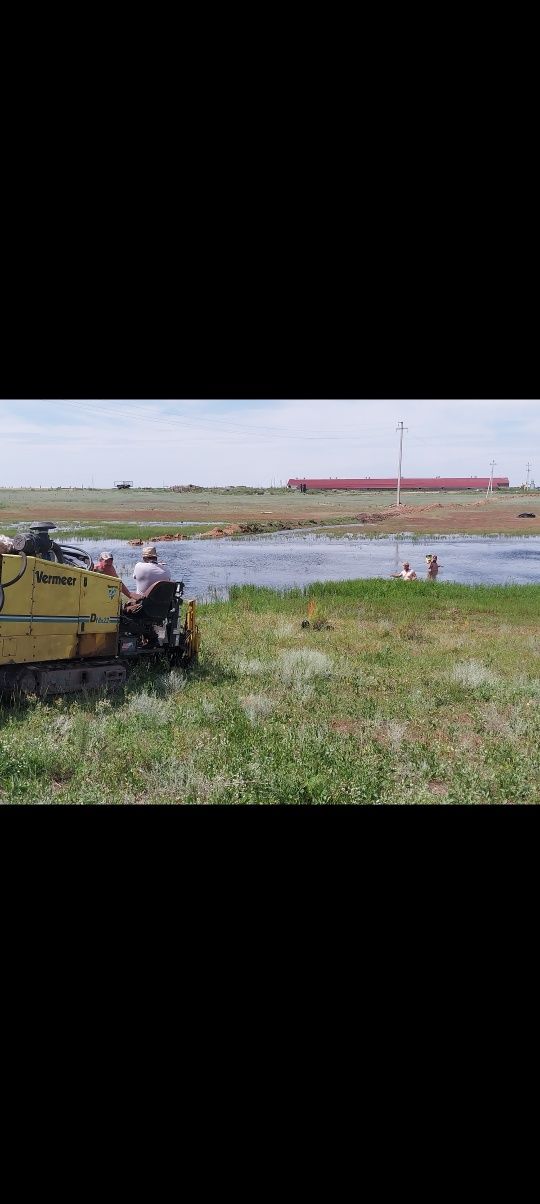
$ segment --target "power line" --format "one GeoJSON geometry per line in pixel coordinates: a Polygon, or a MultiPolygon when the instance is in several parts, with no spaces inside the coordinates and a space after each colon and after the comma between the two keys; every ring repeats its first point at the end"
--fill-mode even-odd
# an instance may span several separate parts
{"type": "MultiPolygon", "coordinates": [[[[245,434],[252,433],[256,434],[265,433],[281,437],[281,435],[288,437],[295,436],[304,439],[312,437],[328,439],[334,437],[327,429],[320,431],[311,429],[311,433],[305,430],[300,431],[291,428],[262,424],[255,426],[245,423],[239,423],[210,414],[196,416],[192,418],[185,415],[160,414],[159,423],[197,428],[206,423],[215,428],[231,429],[245,434]]],[[[102,402],[91,403],[77,400],[56,402],[50,399],[45,399],[46,404],[63,406],[90,414],[100,412],[111,417],[129,417],[138,421],[155,420],[155,414],[146,410],[116,404],[112,405],[102,402]]],[[[344,433],[358,431],[358,424],[353,425],[343,424],[339,429],[344,433]]],[[[363,432],[378,432],[381,428],[377,425],[370,427],[364,426],[360,428],[363,432]]]]}
{"type": "MultiPolygon", "coordinates": [[[[354,430],[348,426],[341,425],[338,433],[310,428],[300,431],[277,426],[241,424],[215,415],[199,415],[193,416],[160,414],[158,418],[148,405],[143,409],[101,402],[93,403],[75,400],[58,402],[46,398],[46,404],[63,406],[91,416],[97,413],[109,418],[123,419],[139,423],[149,422],[164,429],[200,432],[206,438],[205,428],[236,440],[241,436],[246,443],[253,436],[259,439],[292,440],[306,442],[342,442],[345,436],[348,442],[365,444],[369,434],[381,435],[380,426],[355,426],[354,430]]],[[[438,440],[438,432],[411,435],[411,441],[424,443],[438,440]]]]}
{"type": "MultiPolygon", "coordinates": [[[[321,431],[308,425],[303,431],[264,424],[255,426],[210,414],[185,415],[156,413],[151,400],[142,407],[122,403],[98,401],[93,403],[76,399],[58,401],[43,398],[44,404],[91,417],[99,415],[106,419],[127,423],[125,434],[129,432],[129,424],[148,427],[157,433],[171,431],[182,434],[191,445],[206,443],[214,434],[227,446],[234,442],[238,447],[271,443],[276,446],[280,443],[322,443],[329,446],[346,443],[355,450],[360,444],[363,449],[372,451],[374,445],[385,453],[386,445],[380,426],[358,425],[353,432],[345,425],[321,431]]],[[[410,435],[411,444],[424,445],[432,441],[436,446],[439,440],[438,433],[423,432],[410,435]]],[[[400,453],[401,460],[403,430],[407,430],[401,422],[400,453]]],[[[463,435],[457,442],[464,442],[468,437],[463,435]]]]}
{"type": "MultiPolygon", "coordinates": [[[[348,440],[365,440],[366,433],[379,432],[379,427],[361,427],[363,433],[347,434],[347,428],[342,428],[342,434],[334,434],[327,431],[297,432],[293,429],[274,427],[241,425],[207,415],[199,416],[192,420],[183,416],[161,414],[157,420],[155,415],[141,410],[124,407],[111,407],[101,403],[70,402],[62,401],[61,405],[91,416],[97,413],[109,418],[122,418],[140,423],[147,420],[164,428],[182,430],[201,430],[201,424],[205,423],[213,430],[237,440],[239,433],[247,441],[251,435],[266,441],[269,437],[279,440],[288,439],[325,442],[342,441],[345,434],[348,440]]],[[[47,399],[48,404],[53,404],[47,399]]]]}

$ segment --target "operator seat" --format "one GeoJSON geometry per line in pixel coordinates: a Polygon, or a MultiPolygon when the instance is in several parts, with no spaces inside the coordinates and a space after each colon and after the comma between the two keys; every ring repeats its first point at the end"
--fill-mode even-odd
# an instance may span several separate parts
{"type": "Polygon", "coordinates": [[[121,629],[135,633],[142,633],[166,622],[176,597],[176,592],[179,588],[180,599],[183,593],[184,583],[172,582],[163,580],[154,583],[139,599],[133,599],[127,603],[121,613],[120,620],[121,629]]]}
{"type": "MultiPolygon", "coordinates": [[[[178,583],[164,580],[153,583],[141,598],[133,600],[135,613],[139,614],[152,623],[160,623],[166,620],[172,602],[175,596],[178,583]]],[[[183,583],[181,583],[181,593],[183,589],[183,583]]]]}

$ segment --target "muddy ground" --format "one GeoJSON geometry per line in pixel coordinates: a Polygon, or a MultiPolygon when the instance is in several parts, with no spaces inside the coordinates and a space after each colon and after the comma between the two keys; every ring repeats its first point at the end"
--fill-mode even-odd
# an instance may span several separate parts
{"type": "Polygon", "coordinates": [[[411,495],[399,509],[390,503],[389,495],[357,494],[352,493],[300,495],[295,493],[238,495],[219,492],[186,494],[139,492],[119,496],[114,491],[24,490],[0,490],[0,531],[5,524],[35,520],[94,524],[105,521],[160,522],[214,522],[221,525],[252,522],[262,526],[278,521],[295,526],[299,518],[330,526],[337,518],[339,525],[361,521],[367,533],[398,533],[404,531],[439,534],[463,533],[478,534],[540,534],[540,494],[496,496],[490,501],[465,494],[427,499],[426,495],[411,495]],[[519,512],[534,511],[535,519],[519,519],[519,512]]]}
{"type": "Polygon", "coordinates": [[[446,534],[462,533],[477,534],[540,534],[540,497],[537,505],[531,508],[536,515],[535,519],[520,519],[519,513],[530,508],[530,498],[524,506],[523,498],[512,507],[507,500],[503,503],[479,501],[466,504],[448,505],[437,503],[420,506],[407,506],[393,507],[376,515],[369,515],[365,524],[366,530],[384,533],[399,533],[405,530],[415,533],[446,534]]]}

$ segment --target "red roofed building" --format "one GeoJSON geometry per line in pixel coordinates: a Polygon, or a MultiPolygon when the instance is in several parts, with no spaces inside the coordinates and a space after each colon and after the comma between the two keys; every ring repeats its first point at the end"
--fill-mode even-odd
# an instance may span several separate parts
{"type": "MultiPolygon", "coordinates": [[[[397,487],[397,478],[318,479],[300,478],[292,478],[286,483],[290,489],[300,489],[301,484],[311,490],[360,490],[395,491],[397,487]]],[[[425,478],[407,478],[401,477],[401,491],[422,490],[434,491],[441,490],[486,490],[490,482],[490,477],[481,477],[449,478],[445,477],[425,478]]],[[[493,477],[493,489],[509,488],[509,479],[505,477],[493,477]]]]}

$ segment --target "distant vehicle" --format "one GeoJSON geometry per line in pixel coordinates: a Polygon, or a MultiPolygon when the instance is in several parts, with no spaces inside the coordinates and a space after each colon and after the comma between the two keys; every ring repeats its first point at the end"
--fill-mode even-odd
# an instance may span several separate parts
{"type": "Polygon", "coordinates": [[[130,489],[133,485],[133,481],[115,481],[114,483],[116,488],[121,489],[130,489]]]}

